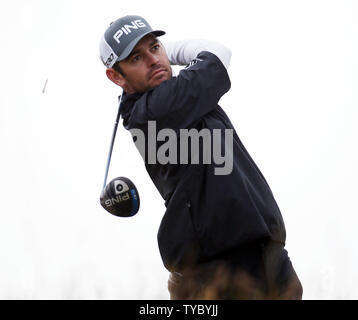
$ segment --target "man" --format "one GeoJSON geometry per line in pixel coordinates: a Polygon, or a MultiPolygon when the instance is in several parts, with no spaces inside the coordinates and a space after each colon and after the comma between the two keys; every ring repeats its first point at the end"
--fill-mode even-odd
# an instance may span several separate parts
{"type": "MultiPolygon", "coordinates": [[[[167,284],[172,299],[302,299],[302,287],[284,247],[286,235],[283,219],[267,182],[241,142],[228,117],[218,104],[219,99],[231,88],[227,71],[232,53],[223,45],[210,41],[198,40],[169,43],[164,47],[158,38],[166,32],[152,29],[146,20],[138,16],[125,16],[112,23],[106,31],[101,41],[100,48],[101,59],[106,67],[107,77],[113,82],[123,88],[120,110],[125,128],[129,130],[141,130],[147,138],[150,134],[149,124],[155,123],[155,133],[163,129],[169,129],[177,135],[176,146],[181,146],[183,141],[180,135],[183,129],[206,130],[212,138],[213,148],[219,144],[221,153],[225,153],[228,146],[232,164],[229,171],[222,172],[214,162],[203,161],[207,151],[213,151],[207,143],[201,142],[199,150],[180,150],[181,156],[187,152],[190,156],[200,158],[202,162],[167,163],[153,162],[149,155],[147,139],[144,155],[145,165],[152,180],[165,201],[166,210],[158,232],[158,244],[164,265],[171,273],[167,284]],[[177,76],[173,76],[171,65],[188,65],[177,76]]],[[[163,146],[163,141],[157,141],[156,148],[163,146]]],[[[212,153],[209,160],[214,158],[212,153]]]]}

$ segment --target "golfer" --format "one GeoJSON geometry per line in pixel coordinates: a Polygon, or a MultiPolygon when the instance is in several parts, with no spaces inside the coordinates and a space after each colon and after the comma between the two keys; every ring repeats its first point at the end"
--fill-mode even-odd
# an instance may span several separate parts
{"type": "MultiPolygon", "coordinates": [[[[111,23],[101,39],[100,54],[108,78],[124,90],[119,104],[124,127],[129,130],[141,130],[147,138],[150,134],[148,124],[155,124],[156,132],[165,129],[177,135],[177,145],[182,145],[179,134],[183,129],[211,133],[212,148],[202,142],[199,150],[188,150],[189,158],[194,156],[202,162],[193,161],[172,163],[164,163],[149,158],[150,150],[141,153],[148,173],[165,202],[166,209],[158,231],[158,245],[164,265],[169,271],[168,287],[171,299],[301,299],[303,289],[285,249],[286,231],[281,213],[267,182],[239,138],[230,120],[218,103],[221,98],[231,87],[228,71],[232,52],[223,45],[212,41],[194,40],[172,42],[164,44],[158,39],[166,32],[153,29],[143,17],[131,15],[122,17],[111,23]],[[228,170],[217,170],[221,167],[214,161],[202,161],[208,150],[212,152],[219,141],[222,153],[230,155],[228,170]],[[175,77],[171,65],[186,66],[175,77]],[[221,132],[218,139],[214,139],[214,132],[221,132]]],[[[157,141],[157,147],[163,146],[166,141],[157,141]]]]}

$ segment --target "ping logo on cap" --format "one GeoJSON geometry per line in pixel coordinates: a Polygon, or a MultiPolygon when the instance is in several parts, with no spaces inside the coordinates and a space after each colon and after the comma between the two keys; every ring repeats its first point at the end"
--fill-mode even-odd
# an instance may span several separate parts
{"type": "Polygon", "coordinates": [[[114,40],[119,44],[120,43],[120,39],[123,35],[123,34],[127,35],[131,33],[132,32],[131,29],[133,29],[138,30],[136,29],[147,27],[147,25],[146,24],[142,22],[143,21],[139,19],[137,20],[131,21],[131,24],[126,24],[117,31],[113,36],[114,40]]]}

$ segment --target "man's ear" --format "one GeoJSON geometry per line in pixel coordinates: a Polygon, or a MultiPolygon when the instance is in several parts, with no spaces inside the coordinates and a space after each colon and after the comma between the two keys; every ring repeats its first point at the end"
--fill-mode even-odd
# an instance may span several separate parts
{"type": "Polygon", "coordinates": [[[112,68],[108,68],[107,70],[106,68],[106,74],[109,79],[114,83],[123,88],[124,87],[126,82],[125,81],[124,77],[118,72],[112,68]]]}

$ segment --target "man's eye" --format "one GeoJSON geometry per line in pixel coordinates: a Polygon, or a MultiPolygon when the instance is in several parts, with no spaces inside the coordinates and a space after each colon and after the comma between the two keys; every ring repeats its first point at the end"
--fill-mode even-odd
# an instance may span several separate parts
{"type": "Polygon", "coordinates": [[[139,55],[137,55],[133,57],[132,60],[134,62],[136,62],[140,60],[141,56],[139,55]]]}
{"type": "Polygon", "coordinates": [[[154,50],[158,50],[160,47],[160,45],[158,44],[154,46],[153,47],[154,50]]]}

